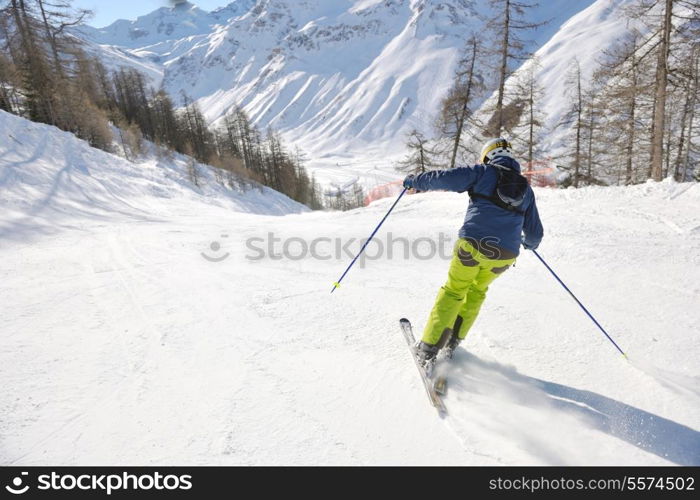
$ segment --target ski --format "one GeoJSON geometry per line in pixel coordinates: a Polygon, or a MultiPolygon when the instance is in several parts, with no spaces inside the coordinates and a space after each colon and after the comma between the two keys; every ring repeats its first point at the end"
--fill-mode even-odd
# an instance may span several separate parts
{"type": "Polygon", "coordinates": [[[443,401],[439,393],[438,393],[420,364],[414,350],[415,339],[410,321],[405,318],[400,319],[401,330],[408,345],[413,359],[417,367],[422,381],[431,403],[437,410],[440,417],[443,418],[447,415],[447,411],[443,401]]]}

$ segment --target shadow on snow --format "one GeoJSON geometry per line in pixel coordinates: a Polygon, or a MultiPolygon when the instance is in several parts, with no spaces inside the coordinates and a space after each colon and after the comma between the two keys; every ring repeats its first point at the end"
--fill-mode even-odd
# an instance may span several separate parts
{"type": "Polygon", "coordinates": [[[480,394],[488,395],[506,392],[508,401],[527,407],[547,405],[581,418],[594,429],[608,434],[678,465],[700,465],[700,432],[681,424],[605,396],[586,390],[582,390],[520,374],[512,367],[495,362],[483,360],[471,353],[461,350],[456,354],[450,369],[450,387],[480,394]]]}

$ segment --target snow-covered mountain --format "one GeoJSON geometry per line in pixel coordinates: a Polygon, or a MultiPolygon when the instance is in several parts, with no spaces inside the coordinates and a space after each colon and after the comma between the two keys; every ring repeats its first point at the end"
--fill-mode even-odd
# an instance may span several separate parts
{"type": "MultiPolygon", "coordinates": [[[[597,0],[593,5],[570,17],[551,38],[535,52],[533,60],[527,61],[519,71],[508,81],[508,86],[514,86],[519,76],[526,72],[532,63],[537,61],[534,72],[538,85],[544,90],[538,104],[539,110],[542,114],[544,128],[550,133],[541,137],[540,148],[551,156],[560,153],[567,141],[568,127],[558,127],[573,104],[574,95],[567,87],[567,77],[576,59],[580,66],[583,86],[589,81],[599,64],[599,59],[606,49],[611,48],[617,39],[625,34],[628,24],[632,22],[621,14],[622,10],[635,0],[597,0]]],[[[645,31],[642,26],[638,26],[641,32],[645,31]]]]}
{"type": "Polygon", "coordinates": [[[172,7],[162,7],[146,15],[139,17],[135,20],[118,20],[104,28],[84,27],[85,31],[92,38],[102,44],[113,45],[128,48],[138,48],[156,44],[166,41],[179,40],[198,35],[205,35],[211,33],[218,24],[224,23],[249,11],[255,3],[255,0],[238,0],[226,6],[211,12],[204,11],[192,3],[186,2],[179,3],[172,7]]]}
{"type": "MultiPolygon", "coordinates": [[[[282,131],[285,137],[307,152],[322,180],[344,182],[356,175],[371,184],[396,177],[390,162],[404,153],[405,134],[414,128],[430,133],[439,102],[450,84],[460,50],[468,36],[481,25],[481,19],[491,14],[487,0],[257,0],[238,0],[216,11],[206,12],[189,3],[161,9],[132,21],[122,20],[102,29],[84,28],[87,36],[106,50],[160,70],[164,87],[174,96],[188,95],[200,104],[210,122],[215,123],[235,106],[242,106],[261,129],[271,124],[282,131]]],[[[548,117],[556,121],[558,85],[565,79],[563,68],[576,56],[583,60],[593,60],[600,50],[623,29],[619,8],[630,0],[552,0],[529,12],[532,21],[550,20],[548,24],[530,35],[532,49],[540,48],[541,78],[555,87],[546,106],[548,117]]]]}
{"type": "Polygon", "coordinates": [[[429,403],[397,324],[406,315],[420,332],[445,275],[450,251],[468,198],[462,193],[429,193],[406,196],[376,236],[391,253],[372,244],[334,295],[328,292],[366,235],[391,205],[389,198],[352,212],[307,211],[271,189],[234,192],[219,187],[204,166],[199,189],[188,182],[184,158],[147,158],[136,164],[91,148],[68,133],[0,112],[0,175],[0,381],[0,465],[337,465],[672,465],[700,465],[699,335],[700,313],[700,184],[667,181],[626,187],[567,190],[535,189],[547,233],[539,250],[629,355],[629,362],[617,352],[529,251],[492,286],[478,321],[448,367],[447,419],[440,420],[429,403]]]}

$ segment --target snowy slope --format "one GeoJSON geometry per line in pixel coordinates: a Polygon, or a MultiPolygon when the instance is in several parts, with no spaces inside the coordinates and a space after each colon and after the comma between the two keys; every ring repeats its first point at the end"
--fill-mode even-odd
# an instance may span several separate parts
{"type": "MultiPolygon", "coordinates": [[[[100,30],[87,30],[96,43],[118,46],[123,51],[158,64],[163,68],[164,86],[174,97],[186,93],[201,105],[208,119],[214,124],[234,106],[242,106],[262,129],[271,124],[282,131],[287,139],[305,150],[321,182],[343,184],[358,177],[369,186],[397,178],[392,162],[404,154],[405,136],[413,127],[432,135],[432,125],[441,99],[449,87],[458,54],[472,30],[480,26],[479,16],[491,15],[486,0],[305,0],[301,2],[278,0],[237,1],[225,8],[207,15],[192,5],[174,9],[164,8],[134,21],[121,21],[100,30]]],[[[550,23],[528,37],[534,48],[542,46],[570,17],[592,4],[593,0],[551,0],[531,12],[533,22],[550,19],[550,23]]]]}
{"type": "Polygon", "coordinates": [[[0,111],[0,130],[7,131],[0,144],[0,198],[4,213],[0,226],[0,238],[21,239],[37,230],[52,232],[56,225],[72,227],[87,218],[102,220],[105,224],[114,219],[159,219],[190,212],[194,199],[203,206],[211,205],[232,211],[276,215],[309,210],[273,189],[256,187],[243,191],[233,191],[216,182],[213,168],[201,164],[196,166],[200,187],[195,187],[189,179],[186,158],[176,154],[162,158],[150,153],[134,163],[114,155],[92,148],[71,134],[0,111]]]}
{"type": "Polygon", "coordinates": [[[697,184],[659,183],[623,188],[536,191],[547,235],[540,251],[630,355],[627,363],[529,253],[493,285],[482,314],[451,368],[447,419],[441,421],[429,405],[398,328],[398,317],[408,316],[420,332],[448,266],[445,258],[426,258],[431,246],[423,238],[454,238],[467,201],[464,195],[441,193],[406,196],[377,236],[386,244],[389,234],[412,241],[418,253],[404,260],[401,239],[394,243],[394,255],[358,263],[335,294],[328,291],[351,257],[333,255],[335,242],[321,239],[315,247],[320,259],[298,257],[304,243],[316,238],[364,238],[389,207],[390,199],[345,214],[317,212],[274,216],[296,208],[270,191],[237,195],[189,187],[179,169],[132,164],[88,149],[65,134],[0,113],[0,126],[12,134],[0,138],[0,347],[0,465],[92,464],[700,464],[699,313],[700,285],[700,189],[697,184]]]}

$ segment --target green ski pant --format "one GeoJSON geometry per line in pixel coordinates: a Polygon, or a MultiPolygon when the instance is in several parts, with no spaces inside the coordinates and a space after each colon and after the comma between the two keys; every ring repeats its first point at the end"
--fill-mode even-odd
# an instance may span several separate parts
{"type": "Polygon", "coordinates": [[[445,342],[449,337],[442,337],[447,328],[463,340],[477,317],[489,286],[494,280],[514,263],[516,259],[496,260],[490,259],[481,253],[465,239],[459,239],[456,245],[449,269],[447,281],[438,294],[424,331],[422,341],[432,345],[445,342]]]}

